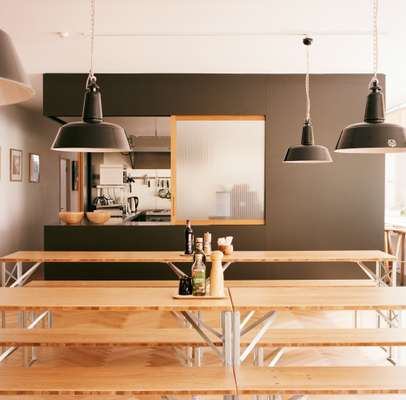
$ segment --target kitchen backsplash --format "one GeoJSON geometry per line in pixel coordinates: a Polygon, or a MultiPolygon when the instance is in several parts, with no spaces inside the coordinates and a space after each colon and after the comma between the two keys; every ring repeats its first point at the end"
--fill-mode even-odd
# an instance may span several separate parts
{"type": "Polygon", "coordinates": [[[153,209],[164,209],[171,210],[171,200],[167,198],[161,198],[158,192],[162,189],[166,190],[167,189],[171,190],[170,183],[171,172],[170,169],[127,169],[127,176],[135,178],[134,182],[128,183],[131,187],[130,192],[139,198],[138,210],[153,209]]]}

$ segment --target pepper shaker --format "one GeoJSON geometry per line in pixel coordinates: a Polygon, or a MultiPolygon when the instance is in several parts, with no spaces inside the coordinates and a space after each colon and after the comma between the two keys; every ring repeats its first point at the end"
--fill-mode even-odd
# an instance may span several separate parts
{"type": "Polygon", "coordinates": [[[205,254],[206,255],[210,255],[212,251],[211,243],[212,237],[211,233],[210,232],[206,232],[205,234],[204,232],[204,243],[203,250],[205,254]]]}

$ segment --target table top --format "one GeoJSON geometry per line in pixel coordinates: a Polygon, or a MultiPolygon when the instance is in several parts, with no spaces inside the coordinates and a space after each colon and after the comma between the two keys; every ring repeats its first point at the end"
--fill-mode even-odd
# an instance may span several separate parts
{"type": "Polygon", "coordinates": [[[164,287],[156,288],[147,287],[119,288],[74,287],[70,288],[59,287],[55,288],[33,287],[21,288],[0,288],[0,309],[8,311],[36,310],[47,309],[53,311],[93,310],[100,311],[233,311],[249,311],[253,310],[262,311],[284,311],[349,310],[406,309],[406,288],[370,287],[322,287],[300,288],[284,287],[266,288],[262,287],[252,288],[237,287],[227,289],[232,298],[220,299],[204,299],[200,298],[176,299],[172,298],[177,288],[164,287]]]}
{"type": "Polygon", "coordinates": [[[381,287],[335,287],[287,288],[265,288],[230,288],[231,299],[235,311],[249,311],[253,310],[262,311],[315,311],[324,310],[328,311],[341,310],[363,310],[406,309],[406,287],[399,288],[381,287]]]}
{"type": "MultiPolygon", "coordinates": [[[[0,262],[113,262],[131,262],[148,263],[152,262],[165,263],[171,262],[175,263],[188,262],[192,262],[192,256],[185,255],[180,251],[18,251],[0,258],[0,262]]],[[[331,251],[319,250],[313,251],[235,251],[232,255],[224,256],[223,262],[245,262],[254,263],[277,262],[355,262],[361,261],[365,262],[392,261],[396,259],[395,257],[379,250],[335,250],[331,251]]]]}
{"type": "Polygon", "coordinates": [[[20,288],[0,288],[0,309],[7,311],[37,310],[64,311],[86,310],[105,311],[218,311],[232,311],[231,298],[221,299],[204,299],[200,298],[174,299],[173,295],[177,293],[177,288],[164,287],[158,288],[143,287],[139,288],[85,288],[81,287],[67,288],[53,288],[24,287],[20,288]]]}

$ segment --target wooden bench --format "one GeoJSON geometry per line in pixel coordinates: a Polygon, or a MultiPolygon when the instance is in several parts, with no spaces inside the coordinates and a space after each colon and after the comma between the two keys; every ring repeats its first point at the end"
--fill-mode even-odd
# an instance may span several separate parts
{"type": "MultiPolygon", "coordinates": [[[[67,346],[128,346],[139,347],[178,346],[207,347],[208,345],[195,330],[184,328],[145,328],[141,327],[136,329],[122,328],[109,329],[105,328],[96,329],[82,328],[25,329],[13,328],[0,329],[0,346],[67,346]]],[[[406,329],[341,329],[271,329],[260,339],[258,346],[263,347],[318,347],[371,346],[406,346],[406,329]]],[[[255,332],[250,332],[241,338],[241,345],[245,346],[250,344],[255,332]]],[[[206,333],[216,346],[222,346],[221,340],[211,332],[206,333]]]]}
{"type": "MultiPolygon", "coordinates": [[[[138,327],[133,329],[125,328],[117,328],[113,329],[107,328],[94,329],[84,328],[57,328],[47,329],[39,328],[27,330],[28,329],[10,328],[0,329],[0,345],[17,347],[22,346],[89,346],[93,347],[100,346],[136,346],[140,347],[149,346],[153,347],[164,346],[181,346],[204,347],[209,346],[194,329],[180,328],[150,328],[138,327]]],[[[222,346],[221,340],[210,332],[206,333],[216,346],[222,346]]]]}
{"type": "Polygon", "coordinates": [[[236,395],[236,386],[232,368],[212,367],[201,367],[195,370],[191,368],[177,367],[139,367],[129,366],[116,368],[98,367],[94,368],[88,367],[28,368],[18,368],[12,367],[0,368],[0,395],[139,395],[236,395]]]}
{"type": "Polygon", "coordinates": [[[406,394],[406,367],[276,367],[272,368],[250,367],[242,367],[235,371],[238,391],[240,395],[276,394],[283,395],[348,395],[357,394],[361,395],[372,394],[406,394]]]}
{"type": "Polygon", "coordinates": [[[406,394],[406,367],[277,367],[273,368],[243,367],[234,370],[230,368],[212,367],[201,367],[197,369],[177,367],[136,367],[131,366],[114,368],[101,367],[21,368],[0,368],[0,395],[110,395],[237,395],[258,395],[262,394],[301,395],[402,394],[406,394]]]}
{"type": "MultiPolygon", "coordinates": [[[[398,328],[394,329],[345,329],[341,328],[331,329],[318,329],[311,328],[307,329],[271,329],[266,332],[259,342],[259,347],[327,347],[364,346],[406,346],[406,329],[402,329],[398,328]]],[[[257,332],[250,332],[241,337],[241,345],[248,345],[257,332]]]]}
{"type": "MultiPolygon", "coordinates": [[[[324,279],[320,280],[309,280],[226,280],[224,284],[228,287],[316,287],[324,286],[327,287],[339,287],[344,286],[353,287],[376,286],[376,282],[370,279],[350,279],[328,280],[324,279]]],[[[61,281],[47,280],[34,280],[29,282],[26,286],[31,287],[104,287],[108,288],[113,287],[178,287],[178,280],[142,280],[130,281],[92,280],[88,281],[78,280],[66,280],[61,281]]]]}

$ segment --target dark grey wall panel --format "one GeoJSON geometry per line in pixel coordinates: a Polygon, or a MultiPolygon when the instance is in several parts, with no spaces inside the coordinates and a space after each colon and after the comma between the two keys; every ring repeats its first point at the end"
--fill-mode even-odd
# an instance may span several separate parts
{"type": "MultiPolygon", "coordinates": [[[[261,114],[266,116],[266,226],[209,227],[216,237],[230,231],[235,236],[238,249],[380,249],[383,245],[384,207],[384,157],[380,155],[341,155],[332,153],[342,127],[362,119],[370,75],[316,75],[311,77],[312,115],[317,142],[328,146],[335,162],[327,165],[288,165],[281,163],[288,145],[299,143],[305,108],[304,79],[303,75],[233,75],[169,74],[100,74],[97,78],[102,88],[105,115],[133,115],[146,116],[180,114],[261,114]]],[[[179,249],[183,235],[181,227],[137,227],[133,226],[75,227],[51,226],[45,228],[45,247],[50,250],[77,249],[179,249]]],[[[44,79],[44,115],[70,116],[80,114],[85,74],[45,74],[44,79]]],[[[235,266],[230,272],[230,277],[350,277],[361,276],[356,268],[348,266],[332,266],[316,265],[303,267],[284,264],[265,271],[263,265],[235,266]]],[[[148,269],[119,271],[122,267],[114,266],[113,277],[106,272],[100,278],[127,276],[134,278],[160,277],[161,271],[148,269]]],[[[75,277],[74,267],[47,269],[49,278],[75,277]]],[[[90,267],[81,266],[81,274],[94,274],[90,267]]]]}

